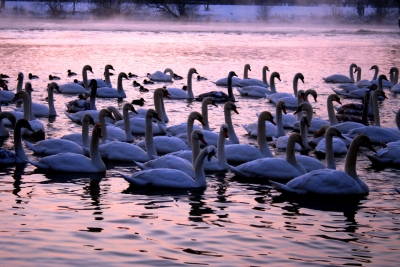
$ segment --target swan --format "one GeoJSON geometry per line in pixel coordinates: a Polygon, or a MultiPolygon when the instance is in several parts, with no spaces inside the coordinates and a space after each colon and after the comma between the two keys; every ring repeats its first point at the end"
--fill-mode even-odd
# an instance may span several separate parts
{"type": "MultiPolygon", "coordinates": [[[[265,96],[271,102],[276,104],[277,102],[283,98],[290,97],[288,98],[293,97],[297,97],[298,96],[298,81],[301,80],[304,84],[304,77],[302,73],[296,73],[293,80],[293,94],[285,92],[276,92],[274,78],[276,78],[280,81],[280,76],[278,72],[273,72],[270,77],[270,82],[271,94],[265,96]]],[[[296,98],[296,100],[297,102],[297,98],[296,98]]]]}
{"type": "Polygon", "coordinates": [[[110,75],[113,75],[110,72],[110,70],[114,70],[115,71],[112,65],[108,64],[105,67],[104,75],[105,79],[105,80],[100,79],[96,79],[96,80],[98,84],[98,88],[107,87],[111,88],[112,86],[110,79],[110,75]]]}
{"type": "Polygon", "coordinates": [[[192,78],[193,74],[197,74],[197,72],[195,68],[190,68],[188,72],[187,81],[187,91],[185,91],[180,88],[167,88],[168,91],[171,99],[194,99],[194,96],[192,86],[192,78]]]}
{"type": "Polygon", "coordinates": [[[126,175],[121,173],[121,176],[132,185],[137,186],[147,186],[169,188],[197,188],[206,187],[206,179],[202,164],[205,160],[206,156],[209,159],[216,154],[216,149],[214,146],[210,146],[203,149],[200,153],[196,161],[194,168],[195,180],[190,176],[182,171],[171,169],[164,168],[147,170],[140,171],[135,173],[131,176],[126,175]]]}
{"type": "MultiPolygon", "coordinates": [[[[98,120],[101,125],[105,125],[102,128],[101,126],[102,132],[101,131],[102,137],[102,142],[103,144],[107,142],[115,140],[122,141],[133,140],[132,134],[129,134],[129,130],[126,131],[116,126],[112,125],[107,126],[106,123],[106,117],[108,117],[112,119],[114,119],[113,114],[110,110],[109,108],[105,109],[102,109],[98,114],[98,120]]],[[[128,104],[125,108],[125,114],[123,122],[127,125],[130,123],[128,112],[128,110],[130,110],[134,112],[136,112],[132,105],[128,104]]]]}
{"type": "MultiPolygon", "coordinates": [[[[94,119],[94,123],[99,123],[99,110],[82,110],[84,111],[79,111],[75,113],[70,113],[64,112],[64,113],[70,120],[74,122],[79,123],[81,122],[84,115],[88,113],[91,114],[94,119]]],[[[114,115],[111,117],[107,117],[105,121],[109,124],[114,124],[119,121],[120,125],[124,125],[123,116],[119,111],[114,107],[110,106],[106,108],[114,115]]]]}
{"type": "Polygon", "coordinates": [[[59,93],[66,94],[86,94],[87,92],[88,84],[88,80],[87,73],[88,71],[92,73],[93,73],[92,68],[90,65],[85,65],[82,70],[82,77],[83,81],[82,84],[73,82],[65,84],[59,85],[59,93]]]}
{"type": "MultiPolygon", "coordinates": [[[[163,120],[164,124],[168,122],[169,120],[165,110],[164,101],[164,97],[169,99],[169,93],[165,86],[161,88],[159,88],[154,90],[153,95],[154,106],[157,113],[161,115],[158,116],[163,120]]],[[[130,114],[131,117],[145,117],[147,110],[148,109],[141,108],[137,110],[138,114],[130,114]]]]}
{"type": "Polygon", "coordinates": [[[231,71],[230,71],[228,75],[227,87],[228,89],[228,95],[225,93],[221,91],[212,91],[205,93],[199,95],[196,99],[196,100],[201,101],[205,98],[207,97],[211,97],[213,98],[215,102],[226,102],[228,101],[235,102],[235,98],[233,94],[233,88],[232,90],[233,83],[232,85],[233,77],[236,76],[237,76],[235,72],[231,71]]]}
{"type": "MultiPolygon", "coordinates": [[[[308,118],[309,124],[308,131],[309,133],[313,133],[320,128],[325,125],[330,125],[330,122],[327,120],[319,118],[313,118],[313,109],[310,103],[306,102],[301,103],[293,114],[296,114],[300,112],[306,112],[308,118]]],[[[300,125],[300,122],[295,122],[293,126],[295,130],[296,129],[299,129],[300,125]]]]}
{"type": "Polygon", "coordinates": [[[211,131],[209,124],[208,115],[208,106],[211,105],[218,107],[218,106],[214,100],[210,97],[205,97],[202,102],[201,113],[203,117],[203,124],[202,126],[203,130],[207,131],[211,131]]]}
{"type": "Polygon", "coordinates": [[[5,127],[3,123],[3,119],[6,118],[11,122],[12,129],[13,128],[15,128],[16,120],[16,118],[14,114],[10,112],[4,111],[2,112],[0,112],[0,138],[8,138],[9,136],[9,132],[5,127]]]}
{"type": "Polygon", "coordinates": [[[325,78],[323,78],[324,81],[328,83],[353,83],[355,82],[354,78],[353,69],[354,69],[358,66],[357,65],[353,63],[350,65],[349,72],[350,77],[340,74],[337,74],[331,75],[325,78]]]}
{"type": "MultiPolygon", "coordinates": [[[[228,77],[222,78],[213,83],[217,85],[218,86],[228,86],[229,84],[229,74],[228,77]]],[[[243,79],[248,79],[248,71],[252,69],[250,69],[250,64],[245,64],[244,68],[244,72],[243,79]]],[[[232,77],[232,81],[231,85],[233,86],[237,86],[238,82],[242,80],[236,76],[238,75],[234,75],[237,77],[232,77]]]]}
{"type": "Polygon", "coordinates": [[[134,161],[138,164],[137,162],[146,162],[158,157],[153,140],[152,129],[151,131],[152,123],[152,119],[160,120],[159,116],[154,109],[148,109],[146,113],[146,124],[147,130],[145,136],[145,145],[146,151],[137,145],[129,143],[121,142],[112,142],[100,145],[99,150],[101,157],[111,160],[124,161],[134,161]]]}
{"type": "Polygon", "coordinates": [[[237,84],[238,88],[239,87],[256,86],[265,87],[265,88],[269,86],[268,82],[267,81],[267,71],[269,71],[269,70],[268,66],[264,66],[262,70],[262,80],[257,79],[253,78],[249,78],[240,80],[237,84]]]}
{"type": "Polygon", "coordinates": [[[365,146],[371,150],[375,151],[368,137],[364,135],[358,135],[352,142],[346,157],[345,166],[345,172],[331,169],[327,169],[316,170],[300,176],[290,181],[286,185],[276,182],[271,182],[276,189],[283,192],[299,194],[312,194],[336,196],[347,195],[365,195],[369,193],[369,188],[357,175],[356,168],[357,154],[360,146],[365,146]]]}
{"type": "Polygon", "coordinates": [[[341,139],[332,137],[335,136],[345,139],[345,138],[338,129],[335,128],[335,126],[331,126],[326,130],[325,137],[326,138],[322,138],[315,148],[315,154],[321,157],[325,155],[326,157],[327,168],[335,169],[334,155],[342,155],[347,153],[348,151],[346,144],[341,139]]]}
{"type": "Polygon", "coordinates": [[[152,81],[161,82],[173,82],[174,73],[172,69],[168,68],[167,68],[163,71],[165,72],[157,71],[154,73],[153,74],[147,73],[147,77],[152,81]],[[166,73],[168,72],[169,74],[166,73]]]}
{"type": "Polygon", "coordinates": [[[292,133],[288,141],[288,146],[286,150],[286,159],[282,158],[263,158],[247,162],[242,164],[235,167],[229,166],[230,169],[235,175],[243,177],[252,178],[270,179],[273,180],[289,180],[306,173],[306,171],[297,161],[294,153],[294,149],[295,143],[302,144],[302,140],[300,135],[296,133],[292,133]]]}
{"type": "Polygon", "coordinates": [[[14,149],[15,153],[8,150],[2,149],[0,149],[0,164],[12,164],[25,163],[28,159],[25,153],[22,145],[21,136],[21,129],[24,128],[29,129],[27,130],[33,131],[33,130],[27,120],[23,119],[21,119],[16,122],[14,130],[14,149]]]}
{"type": "MultiPolygon", "coordinates": [[[[372,99],[374,110],[374,118],[375,126],[365,126],[357,128],[352,129],[348,132],[346,136],[353,138],[359,134],[363,134],[369,137],[372,143],[376,144],[380,144],[381,142],[388,143],[399,140],[400,138],[400,133],[399,129],[385,128],[380,128],[380,117],[378,103],[378,96],[385,96],[384,92],[380,90],[376,90],[372,95],[372,99]]],[[[400,121],[398,123],[396,120],[396,125],[400,125],[400,121]]],[[[396,119],[397,121],[397,116],[396,119]]],[[[400,120],[400,116],[399,119],[400,120]]]]}
{"type": "Polygon", "coordinates": [[[120,72],[118,76],[117,85],[117,89],[109,87],[99,87],[97,90],[96,96],[99,98],[126,98],[126,94],[123,88],[122,81],[123,78],[130,80],[129,79],[125,72],[120,72]]]}
{"type": "MultiPolygon", "coordinates": [[[[203,124],[204,122],[203,116],[198,112],[194,111],[190,113],[188,117],[187,122],[175,125],[169,126],[166,129],[166,134],[174,136],[178,136],[182,134],[191,133],[193,129],[200,129],[201,127],[197,125],[194,125],[194,121],[196,120],[203,124]]],[[[188,144],[190,148],[190,143],[188,139],[188,144]]]]}
{"type": "MultiPolygon", "coordinates": [[[[31,137],[37,140],[44,140],[45,138],[45,130],[43,124],[38,120],[30,120],[31,116],[31,112],[30,99],[28,93],[25,91],[21,91],[16,93],[12,102],[14,102],[18,100],[18,99],[22,99],[23,103],[24,103],[23,108],[23,118],[27,120],[31,126],[31,127],[34,131],[27,130],[26,128],[22,130],[22,135],[32,136],[31,137]]],[[[16,117],[18,117],[15,112],[16,117]]]]}
{"type": "MultiPolygon", "coordinates": [[[[11,91],[5,90],[1,90],[0,93],[0,103],[11,103],[15,95],[15,93],[11,91]]],[[[18,92],[22,91],[22,89],[24,76],[25,75],[21,72],[18,73],[17,81],[17,85],[16,92],[18,92]]]]}
{"type": "MultiPolygon", "coordinates": [[[[378,85],[379,81],[378,79],[379,77],[379,67],[376,65],[374,65],[373,68],[372,67],[370,68],[376,70],[375,71],[375,72],[371,82],[373,84],[378,85]]],[[[389,87],[389,89],[393,85],[391,81],[385,80],[384,80],[382,85],[384,86],[382,87],[389,87]]]]}
{"type": "MultiPolygon", "coordinates": [[[[307,149],[309,148],[308,141],[308,130],[309,124],[308,120],[307,115],[303,114],[300,119],[300,134],[302,137],[302,144],[304,145],[300,146],[299,144],[296,144],[294,149],[297,151],[301,151],[303,149],[307,149]]],[[[279,150],[286,150],[289,136],[288,136],[284,134],[278,138],[273,138],[274,143],[276,148],[279,150]]],[[[277,119],[277,124],[281,124],[278,118],[277,119]]]]}
{"type": "Polygon", "coordinates": [[[41,158],[37,161],[26,161],[33,165],[42,170],[48,171],[46,170],[65,172],[71,172],[94,173],[101,173],[106,171],[106,167],[100,156],[99,149],[98,151],[99,144],[99,140],[102,136],[101,133],[102,127],[100,124],[96,124],[93,128],[92,132],[92,136],[90,144],[90,158],[83,155],[72,153],[61,153],[41,158]]]}
{"type": "Polygon", "coordinates": [[[89,147],[90,142],[89,131],[89,124],[95,125],[94,119],[90,113],[86,113],[82,118],[82,122],[81,120],[82,125],[82,129],[81,133],[74,133],[65,135],[60,138],[62,139],[69,140],[74,142],[83,147],[89,147]]]}
{"type": "Polygon", "coordinates": [[[268,121],[274,123],[272,114],[268,111],[264,111],[259,114],[257,128],[258,126],[257,142],[258,148],[254,146],[247,144],[233,144],[225,146],[225,153],[227,161],[231,163],[239,164],[255,160],[260,158],[269,157],[273,157],[272,153],[267,143],[266,138],[267,129],[265,121],[268,121]]]}
{"type": "Polygon", "coordinates": [[[398,83],[398,79],[399,71],[397,67],[392,67],[390,71],[393,75],[393,79],[392,84],[393,82],[393,86],[390,88],[391,92],[396,93],[400,93],[400,83],[398,83]]]}
{"type": "Polygon", "coordinates": [[[42,140],[34,144],[25,140],[25,145],[36,154],[46,155],[53,155],[61,153],[68,152],[78,154],[84,154],[84,151],[82,147],[76,143],[72,141],[64,139],[60,139],[54,138],[55,139],[50,139],[42,140]]]}
{"type": "Polygon", "coordinates": [[[89,100],[85,98],[83,99],[78,99],[70,101],[67,104],[66,102],[67,112],[71,113],[75,113],[80,111],[91,110],[97,110],[96,103],[97,83],[96,79],[91,79],[89,86],[91,89],[90,97],[89,100]]]}
{"type": "Polygon", "coordinates": [[[354,73],[357,73],[357,76],[355,80],[355,83],[349,83],[341,84],[337,87],[343,90],[345,92],[347,92],[360,89],[361,88],[370,86],[371,84],[369,81],[365,80],[361,80],[361,67],[357,66],[358,67],[355,67],[354,73]]]}

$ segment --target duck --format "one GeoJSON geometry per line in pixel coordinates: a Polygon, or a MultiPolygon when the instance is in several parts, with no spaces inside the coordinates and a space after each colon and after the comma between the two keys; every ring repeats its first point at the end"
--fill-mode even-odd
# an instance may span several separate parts
{"type": "Polygon", "coordinates": [[[158,187],[175,189],[178,188],[184,188],[188,189],[193,188],[203,188],[207,186],[206,177],[203,168],[203,164],[204,163],[206,156],[208,160],[216,154],[216,148],[213,146],[208,146],[202,150],[196,160],[194,167],[195,179],[183,172],[179,170],[164,168],[153,169],[140,171],[135,173],[131,176],[120,173],[123,178],[132,185],[135,186],[158,187]]]}
{"type": "Polygon", "coordinates": [[[143,82],[143,84],[154,84],[154,82],[150,80],[144,79],[143,82]]]}
{"type": "MultiPolygon", "coordinates": [[[[135,87],[140,87],[141,85],[142,84],[138,83],[135,79],[132,84],[134,88],[135,87]]],[[[128,76],[130,79],[129,75],[128,76]]]]}
{"type": "Polygon", "coordinates": [[[10,78],[9,75],[3,74],[4,73],[0,73],[0,77],[1,79],[5,79],[10,78]]]}
{"type": "Polygon", "coordinates": [[[112,88],[110,77],[114,74],[110,72],[110,70],[114,70],[113,66],[109,64],[108,63],[105,67],[104,76],[105,80],[99,79],[101,78],[96,79],[96,80],[98,84],[98,88],[107,87],[112,88]]]}
{"type": "Polygon", "coordinates": [[[129,79],[130,78],[136,78],[139,76],[130,72],[128,74],[129,79]]]}
{"type": "Polygon", "coordinates": [[[285,184],[273,181],[271,183],[277,191],[303,195],[310,194],[328,196],[366,195],[370,192],[368,186],[358,177],[356,169],[357,155],[360,147],[364,146],[373,151],[375,151],[369,138],[364,135],[359,135],[353,139],[346,157],[344,171],[327,168],[313,171],[297,177],[285,184]]]}
{"type": "Polygon", "coordinates": [[[99,151],[102,158],[104,159],[120,161],[134,161],[137,165],[139,161],[140,162],[147,162],[158,157],[153,140],[152,128],[152,119],[160,120],[159,116],[154,109],[148,109],[146,113],[146,122],[145,145],[145,150],[139,146],[132,143],[121,142],[115,141],[99,145],[99,151]]]}
{"type": "Polygon", "coordinates": [[[208,80],[207,78],[199,75],[197,75],[197,81],[201,81],[208,80]]]}
{"type": "Polygon", "coordinates": [[[60,77],[54,75],[53,77],[53,75],[49,75],[49,80],[60,80],[60,77]]]}
{"type": "Polygon", "coordinates": [[[81,125],[82,123],[82,128],[81,133],[73,133],[64,135],[59,139],[63,139],[72,141],[76,143],[82,147],[89,147],[91,138],[89,135],[89,125],[95,125],[94,119],[90,113],[86,113],[82,118],[81,125]]]}
{"type": "MultiPolygon", "coordinates": [[[[229,74],[228,77],[223,78],[216,80],[218,81],[212,82],[218,86],[228,86],[229,78],[229,74]]],[[[250,65],[251,64],[245,64],[244,66],[244,70],[243,79],[248,79],[248,71],[251,70],[250,65]]],[[[237,77],[232,77],[231,84],[233,86],[237,86],[237,83],[241,80],[236,74],[235,76],[237,77]]]]}
{"type": "Polygon", "coordinates": [[[88,79],[87,72],[89,72],[93,73],[92,67],[89,65],[85,65],[82,70],[82,82],[76,83],[75,82],[64,84],[59,85],[59,93],[64,94],[77,94],[75,95],[81,94],[85,94],[89,92],[87,91],[89,84],[88,79]]]}
{"type": "Polygon", "coordinates": [[[144,105],[146,101],[142,98],[138,99],[136,99],[131,101],[131,104],[135,105],[142,106],[144,105]]]}
{"type": "Polygon", "coordinates": [[[122,81],[123,78],[130,80],[129,79],[125,72],[120,72],[118,76],[117,86],[117,90],[116,88],[108,87],[103,87],[97,88],[97,91],[96,96],[99,98],[126,98],[126,94],[123,88],[122,81]]]}
{"type": "Polygon", "coordinates": [[[278,72],[273,72],[270,77],[270,89],[271,93],[267,95],[266,96],[266,97],[269,101],[270,102],[275,104],[280,100],[284,98],[290,98],[294,97],[297,99],[294,101],[297,101],[298,91],[298,81],[301,80],[304,84],[304,75],[301,73],[296,73],[293,80],[293,94],[285,92],[277,92],[275,86],[275,78],[279,80],[280,82],[280,76],[278,72]]]}
{"type": "Polygon", "coordinates": [[[67,71],[67,76],[69,77],[74,76],[78,75],[77,74],[69,69],[67,71]]]}
{"type": "MultiPolygon", "coordinates": [[[[157,71],[152,74],[148,73],[147,74],[147,78],[151,80],[151,81],[160,82],[173,82],[174,73],[172,69],[170,68],[166,68],[163,73],[162,71],[157,71]]],[[[146,84],[145,82],[142,83],[146,84]]]]}
{"type": "Polygon", "coordinates": [[[91,110],[97,110],[96,103],[97,86],[97,82],[95,79],[91,79],[89,86],[91,89],[90,97],[88,100],[85,95],[81,94],[78,97],[78,99],[73,100],[66,103],[67,111],[69,113],[75,113],[80,111],[91,110]]]}
{"type": "MultiPolygon", "coordinates": [[[[27,128],[23,129],[22,131],[22,135],[30,136],[36,140],[44,140],[45,138],[45,129],[43,125],[39,120],[35,119],[31,119],[31,111],[32,113],[30,102],[30,98],[27,92],[25,91],[21,91],[16,93],[12,101],[13,102],[17,101],[18,99],[22,99],[23,103],[24,103],[23,108],[23,113],[22,115],[25,120],[29,121],[29,123],[34,131],[26,130],[27,128]]],[[[16,116],[17,117],[16,113],[14,113],[16,116]]]]}
{"type": "Polygon", "coordinates": [[[197,101],[201,101],[205,98],[207,97],[211,97],[213,98],[215,102],[225,102],[229,101],[231,102],[235,102],[235,98],[233,94],[233,88],[232,90],[233,83],[232,85],[233,77],[238,75],[233,71],[230,71],[228,75],[228,81],[227,85],[228,89],[228,94],[225,93],[221,91],[212,91],[205,93],[199,95],[196,99],[197,101]]]}
{"type": "Polygon", "coordinates": [[[145,93],[143,92],[149,92],[149,89],[148,89],[141,85],[139,88],[139,92],[145,93]]]}
{"type": "Polygon", "coordinates": [[[350,83],[354,84],[355,83],[354,76],[353,72],[354,73],[353,69],[357,68],[357,66],[355,63],[351,63],[349,69],[349,77],[341,74],[334,74],[329,76],[325,78],[323,78],[324,81],[328,83],[350,83]]]}
{"type": "Polygon", "coordinates": [[[37,79],[40,78],[36,75],[34,75],[31,73],[28,74],[29,79],[37,79]]]}
{"type": "Polygon", "coordinates": [[[5,118],[9,120],[11,124],[12,128],[15,128],[16,120],[17,120],[15,116],[12,112],[4,111],[0,111],[0,137],[1,139],[5,139],[9,137],[9,132],[5,127],[3,123],[3,119],[5,118]]]}
{"type": "Polygon", "coordinates": [[[0,87],[7,91],[8,90],[8,86],[7,85],[8,81],[6,80],[4,80],[0,78],[0,87]]]}
{"type": "Polygon", "coordinates": [[[24,119],[21,119],[16,122],[14,130],[14,152],[1,148],[0,151],[0,164],[3,165],[16,164],[23,163],[27,162],[28,159],[25,153],[24,149],[22,145],[21,134],[21,129],[24,128],[28,130],[33,131],[28,121],[24,119]]]}
{"type": "MultiPolygon", "coordinates": [[[[257,86],[264,87],[268,87],[269,85],[267,81],[267,71],[269,71],[269,70],[268,66],[263,66],[262,73],[262,80],[257,79],[253,78],[249,78],[240,80],[237,84],[238,87],[257,86]]],[[[251,70],[250,68],[249,70],[251,70]]]]}
{"type": "Polygon", "coordinates": [[[187,89],[186,91],[181,89],[182,88],[167,88],[168,91],[171,99],[194,99],[194,96],[192,88],[192,78],[193,74],[197,74],[197,72],[195,68],[190,68],[188,72],[187,81],[187,89]]]}
{"type": "Polygon", "coordinates": [[[45,171],[67,172],[90,173],[103,173],[106,171],[106,167],[101,157],[98,149],[99,145],[99,140],[102,136],[101,132],[103,127],[99,124],[96,124],[93,128],[92,133],[92,137],[90,143],[90,158],[83,155],[72,153],[61,153],[41,158],[37,161],[32,161],[30,160],[26,161],[35,166],[39,169],[45,171]]]}
{"type": "Polygon", "coordinates": [[[252,178],[275,180],[290,180],[296,177],[306,173],[306,169],[298,163],[295,156],[294,149],[295,143],[302,145],[302,139],[300,135],[296,133],[292,133],[289,138],[286,151],[286,159],[282,158],[275,158],[273,157],[263,158],[247,162],[237,166],[236,167],[229,165],[229,169],[237,176],[241,177],[252,178]]]}
{"type": "Polygon", "coordinates": [[[265,122],[268,121],[274,124],[273,117],[269,111],[264,111],[259,114],[258,120],[258,126],[257,143],[258,147],[252,145],[246,144],[231,144],[225,146],[225,153],[227,161],[231,164],[240,164],[266,157],[272,158],[273,155],[268,145],[266,136],[268,129],[265,122]]]}

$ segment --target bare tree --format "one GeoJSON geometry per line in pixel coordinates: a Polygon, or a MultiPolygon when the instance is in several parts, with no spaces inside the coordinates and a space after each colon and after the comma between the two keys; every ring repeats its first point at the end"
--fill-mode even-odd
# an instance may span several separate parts
{"type": "Polygon", "coordinates": [[[1,0],[0,7],[0,9],[4,9],[5,7],[5,0],[1,0]]]}
{"type": "Polygon", "coordinates": [[[264,21],[267,21],[269,18],[270,13],[273,7],[272,6],[270,2],[270,0],[260,0],[261,3],[257,10],[258,16],[258,18],[264,21]]]}
{"type": "Polygon", "coordinates": [[[94,7],[92,10],[93,13],[99,16],[105,16],[126,15],[131,14],[134,10],[134,6],[126,0],[92,0],[93,5],[94,3],[94,7]]]}
{"type": "Polygon", "coordinates": [[[59,17],[67,15],[65,10],[66,2],[63,0],[45,0],[47,1],[39,2],[36,4],[40,7],[38,8],[43,8],[49,13],[51,17],[59,17]]]}
{"type": "Polygon", "coordinates": [[[197,4],[193,4],[193,1],[187,0],[141,0],[142,4],[148,7],[148,8],[153,9],[160,13],[165,14],[163,15],[168,16],[176,18],[183,18],[188,17],[196,13],[198,9],[198,5],[197,4]]]}

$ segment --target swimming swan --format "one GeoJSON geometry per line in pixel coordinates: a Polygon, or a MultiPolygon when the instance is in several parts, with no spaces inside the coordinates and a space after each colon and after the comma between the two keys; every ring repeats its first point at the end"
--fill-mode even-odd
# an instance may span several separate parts
{"type": "Polygon", "coordinates": [[[253,78],[245,78],[239,81],[237,84],[238,87],[257,86],[262,87],[268,87],[269,85],[267,81],[267,71],[269,71],[269,70],[268,66],[264,66],[262,70],[262,80],[257,79],[253,78]]]}
{"type": "Polygon", "coordinates": [[[124,72],[120,72],[118,76],[117,85],[117,90],[116,88],[108,87],[101,87],[97,89],[97,91],[96,96],[99,98],[126,98],[126,94],[123,88],[122,79],[124,78],[128,80],[129,80],[128,76],[124,72]]]}
{"type": "Polygon", "coordinates": [[[82,118],[82,128],[81,133],[74,133],[65,135],[60,138],[62,139],[69,140],[74,142],[83,147],[89,147],[90,142],[89,129],[89,124],[94,125],[95,125],[94,119],[90,113],[86,113],[82,118]]]}
{"type": "Polygon", "coordinates": [[[193,74],[197,73],[196,69],[194,68],[190,68],[188,72],[187,81],[187,90],[185,91],[180,88],[167,88],[169,94],[171,99],[194,99],[194,96],[192,86],[192,80],[193,74]]]}
{"type": "MultiPolygon", "coordinates": [[[[222,78],[212,83],[214,83],[219,86],[228,86],[229,79],[229,75],[228,77],[222,78]]],[[[244,66],[244,70],[243,79],[248,79],[248,71],[252,69],[250,69],[250,64],[245,64],[244,66]]],[[[236,76],[238,75],[234,75],[237,77],[233,77],[232,80],[232,86],[237,86],[238,82],[242,80],[236,76]]]]}
{"type": "Polygon", "coordinates": [[[212,91],[205,93],[199,95],[196,99],[196,100],[201,101],[205,98],[208,97],[212,97],[215,102],[226,102],[228,101],[235,102],[235,98],[233,94],[233,88],[232,90],[233,83],[232,85],[233,77],[236,76],[237,76],[235,72],[231,71],[230,71],[228,75],[227,87],[228,89],[228,94],[225,93],[221,91],[212,91]]]}
{"type": "Polygon", "coordinates": [[[147,76],[150,80],[158,82],[173,82],[174,73],[172,69],[171,68],[167,68],[163,71],[165,72],[157,71],[154,73],[153,74],[147,73],[147,76]],[[167,74],[168,73],[170,74],[167,74]]]}
{"type": "Polygon", "coordinates": [[[75,83],[75,82],[59,85],[59,93],[66,94],[87,94],[88,84],[89,86],[87,73],[88,71],[92,73],[93,73],[92,68],[90,65],[85,65],[82,70],[82,74],[83,84],[75,83]]]}
{"type": "Polygon", "coordinates": [[[354,74],[353,69],[354,69],[358,66],[357,65],[353,63],[350,65],[349,72],[350,77],[340,74],[337,74],[331,75],[325,78],[323,78],[324,81],[328,83],[353,83],[355,82],[354,78],[354,74]]]}

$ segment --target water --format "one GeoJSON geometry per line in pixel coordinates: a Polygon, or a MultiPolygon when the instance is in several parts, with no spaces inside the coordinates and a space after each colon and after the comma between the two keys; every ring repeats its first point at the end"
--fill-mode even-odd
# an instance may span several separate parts
{"type": "MultiPolygon", "coordinates": [[[[137,168],[129,163],[107,162],[107,173],[103,176],[38,173],[33,166],[3,168],[0,172],[0,248],[3,266],[101,265],[105,266],[144,265],[153,266],[164,265],[262,266],[269,265],[311,266],[331,265],[392,266],[399,255],[400,197],[393,188],[400,187],[397,169],[373,170],[365,155],[368,151],[362,150],[357,163],[359,176],[369,185],[370,194],[360,199],[353,200],[285,199],[267,183],[237,180],[231,172],[207,175],[208,188],[198,191],[155,191],[130,189],[126,181],[117,176],[118,172],[133,172],[137,168]]],[[[348,74],[348,68],[352,61],[363,68],[363,78],[371,79],[373,74],[367,70],[376,63],[385,75],[392,66],[399,66],[399,34],[394,30],[339,30],[274,28],[260,27],[250,32],[243,24],[236,28],[160,25],[146,28],[141,24],[135,26],[99,27],[80,25],[69,27],[61,23],[53,24],[48,22],[17,27],[5,27],[1,30],[0,55],[2,62],[0,72],[11,75],[9,88],[15,90],[17,73],[24,72],[26,82],[29,71],[41,78],[32,81],[34,101],[44,103],[48,74],[61,76],[60,84],[71,81],[66,74],[67,68],[80,73],[83,66],[90,63],[95,73],[88,78],[101,77],[106,64],[112,64],[117,73],[121,71],[139,74],[137,81],[141,83],[147,73],[169,67],[185,78],[189,68],[195,67],[200,75],[207,77],[208,81],[193,81],[194,95],[219,88],[210,82],[226,76],[232,69],[242,78],[244,64],[251,64],[250,77],[261,78],[263,65],[280,73],[282,81],[277,83],[277,91],[292,92],[292,79],[297,72],[303,72],[306,84],[300,84],[299,89],[315,88],[319,92],[318,102],[314,103],[316,117],[327,118],[326,99],[333,86],[324,83],[321,78],[334,73],[348,74]]],[[[247,135],[241,124],[256,121],[256,113],[266,110],[274,112],[275,108],[264,99],[242,98],[235,89],[239,115],[233,115],[235,130],[241,142],[254,144],[257,140],[247,135]]],[[[54,122],[41,117],[47,131],[47,137],[59,137],[70,132],[80,132],[80,126],[72,123],[64,114],[64,103],[76,97],[56,94],[55,98],[58,115],[54,122]]],[[[171,125],[184,121],[191,110],[200,110],[200,103],[167,99],[166,105],[171,125]]],[[[381,104],[381,118],[383,126],[395,127],[393,110],[398,110],[397,96],[387,92],[389,98],[381,104]]],[[[131,81],[123,81],[128,101],[142,97],[152,106],[152,93],[139,93],[131,81]]],[[[223,121],[222,105],[210,108],[209,115],[212,128],[217,129],[223,121]]],[[[120,108],[124,105],[112,99],[97,99],[97,109],[114,104],[120,108]]],[[[338,169],[343,169],[344,156],[337,159],[338,169]]],[[[185,79],[173,83],[177,88],[187,83],[185,79]]],[[[4,142],[4,147],[12,148],[12,138],[4,142]]],[[[161,83],[147,87],[151,89],[165,85],[161,83]]],[[[30,159],[38,158],[26,149],[30,159]]],[[[116,86],[116,74],[111,80],[116,86]]],[[[343,103],[353,102],[345,99],[343,103]]],[[[273,150],[276,155],[283,154],[273,150]]]]}

